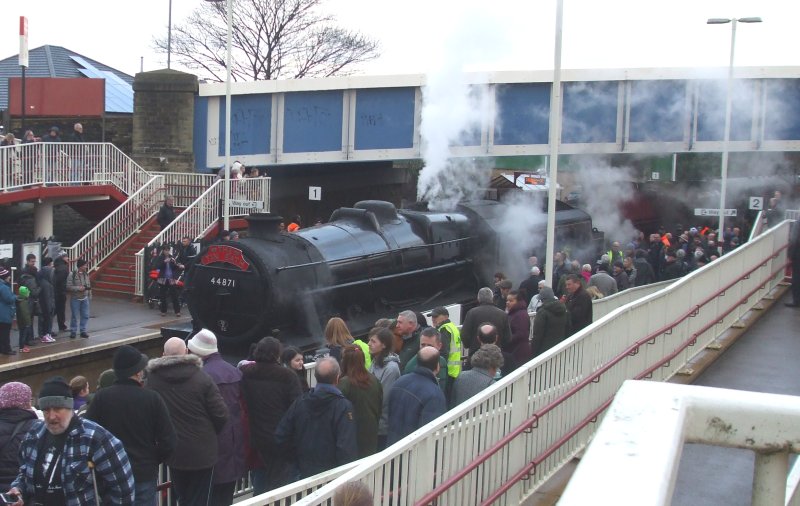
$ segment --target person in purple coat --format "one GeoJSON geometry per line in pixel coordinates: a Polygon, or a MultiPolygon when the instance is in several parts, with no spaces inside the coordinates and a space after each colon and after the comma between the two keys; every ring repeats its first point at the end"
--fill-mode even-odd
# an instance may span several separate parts
{"type": "Polygon", "coordinates": [[[209,506],[228,506],[232,504],[236,481],[243,476],[246,471],[244,438],[243,433],[241,402],[241,384],[242,374],[240,370],[224,360],[218,350],[216,336],[210,330],[202,329],[189,340],[187,345],[190,352],[202,358],[204,371],[209,375],[217,386],[230,414],[227,423],[217,435],[218,451],[218,459],[213,472],[212,491],[209,506]]]}
{"type": "Polygon", "coordinates": [[[506,297],[506,308],[508,315],[509,324],[511,331],[511,339],[506,349],[502,350],[511,354],[517,364],[521,365],[529,361],[532,357],[532,353],[529,340],[530,334],[530,319],[527,310],[527,306],[518,290],[511,290],[506,297]]]}

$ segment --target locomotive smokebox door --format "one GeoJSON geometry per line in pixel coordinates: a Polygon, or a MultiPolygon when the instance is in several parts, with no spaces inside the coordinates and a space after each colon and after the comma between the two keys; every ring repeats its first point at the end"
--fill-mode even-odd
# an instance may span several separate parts
{"type": "Polygon", "coordinates": [[[264,296],[262,287],[259,282],[259,277],[250,259],[246,258],[243,250],[230,243],[212,245],[204,252],[195,266],[191,276],[190,309],[194,318],[222,338],[236,338],[246,334],[257,322],[264,296]]]}

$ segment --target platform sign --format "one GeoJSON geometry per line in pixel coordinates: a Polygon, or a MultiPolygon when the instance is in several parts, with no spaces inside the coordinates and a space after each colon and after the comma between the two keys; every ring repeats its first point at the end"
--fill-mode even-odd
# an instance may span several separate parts
{"type": "Polygon", "coordinates": [[[763,204],[763,197],[750,197],[749,200],[749,209],[752,210],[760,211],[764,209],[763,204]]]}
{"type": "MultiPolygon", "coordinates": [[[[694,208],[694,216],[719,216],[719,208],[694,208]]],[[[737,209],[725,209],[724,213],[726,217],[737,217],[737,209]]]]}
{"type": "Polygon", "coordinates": [[[0,244],[0,259],[13,259],[13,244],[0,244]]]}
{"type": "Polygon", "coordinates": [[[264,209],[264,201],[236,200],[229,200],[230,207],[236,207],[248,209],[264,209]]]}
{"type": "Polygon", "coordinates": [[[313,200],[320,201],[321,199],[321,187],[311,186],[309,186],[309,200],[313,200]]]}

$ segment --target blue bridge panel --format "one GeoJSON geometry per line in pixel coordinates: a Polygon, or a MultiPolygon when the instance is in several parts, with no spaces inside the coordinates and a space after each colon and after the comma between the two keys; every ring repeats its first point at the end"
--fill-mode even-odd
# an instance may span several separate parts
{"type": "Polygon", "coordinates": [[[769,140],[800,140],[800,79],[774,79],[765,81],[766,89],[766,100],[764,124],[764,139],[769,140]]]}
{"type": "Polygon", "coordinates": [[[356,150],[413,148],[413,144],[415,113],[415,88],[386,88],[384,89],[359,89],[356,94],[355,127],[355,139],[354,146],[356,150]]]}
{"type": "Polygon", "coordinates": [[[564,84],[564,89],[562,131],[562,143],[616,143],[618,99],[619,83],[614,81],[600,82],[569,82],[564,84]]]}
{"type": "Polygon", "coordinates": [[[205,172],[207,168],[208,124],[208,97],[195,96],[194,101],[193,147],[195,163],[195,172],[205,172]]]}
{"type": "Polygon", "coordinates": [[[683,140],[685,119],[687,114],[686,91],[686,81],[680,80],[662,80],[658,81],[631,81],[630,123],[629,138],[630,142],[677,142],[683,140]]]}
{"type": "MultiPolygon", "coordinates": [[[[717,81],[704,80],[698,83],[699,89],[697,117],[697,133],[696,140],[701,141],[724,141],[724,128],[727,87],[727,80],[717,81]]],[[[750,80],[735,80],[732,92],[732,103],[730,139],[736,141],[746,141],[751,139],[753,104],[755,90],[754,81],[750,80]]]]}
{"type": "MultiPolygon", "coordinates": [[[[231,156],[265,154],[269,153],[271,130],[271,119],[272,97],[268,94],[258,94],[254,95],[236,95],[231,97],[231,156]]],[[[226,108],[224,96],[221,101],[219,122],[220,142],[218,148],[218,156],[224,156],[225,144],[225,116],[226,108]]]]}
{"type": "Polygon", "coordinates": [[[551,83],[532,83],[530,84],[510,84],[496,86],[496,98],[497,116],[494,131],[494,145],[548,144],[549,126],[550,97],[551,83]]]}
{"type": "Polygon", "coordinates": [[[287,93],[284,98],[284,127],[283,152],[288,153],[342,151],[343,95],[343,90],[328,91],[302,92],[287,93]]]}
{"type": "MultiPolygon", "coordinates": [[[[481,146],[481,136],[482,126],[479,120],[471,124],[460,133],[459,138],[454,141],[452,145],[464,147],[469,146],[481,146]]],[[[469,89],[470,102],[476,111],[481,110],[483,101],[485,96],[488,91],[486,86],[478,86],[472,85],[469,89]]]]}

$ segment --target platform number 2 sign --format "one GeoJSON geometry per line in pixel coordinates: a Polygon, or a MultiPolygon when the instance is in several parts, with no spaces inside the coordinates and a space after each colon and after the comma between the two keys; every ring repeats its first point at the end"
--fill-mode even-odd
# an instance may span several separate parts
{"type": "Polygon", "coordinates": [[[759,211],[763,210],[763,198],[761,197],[750,197],[749,201],[749,209],[759,211]]]}
{"type": "Polygon", "coordinates": [[[321,187],[310,186],[309,189],[309,200],[313,200],[320,201],[321,199],[321,187]]]}

